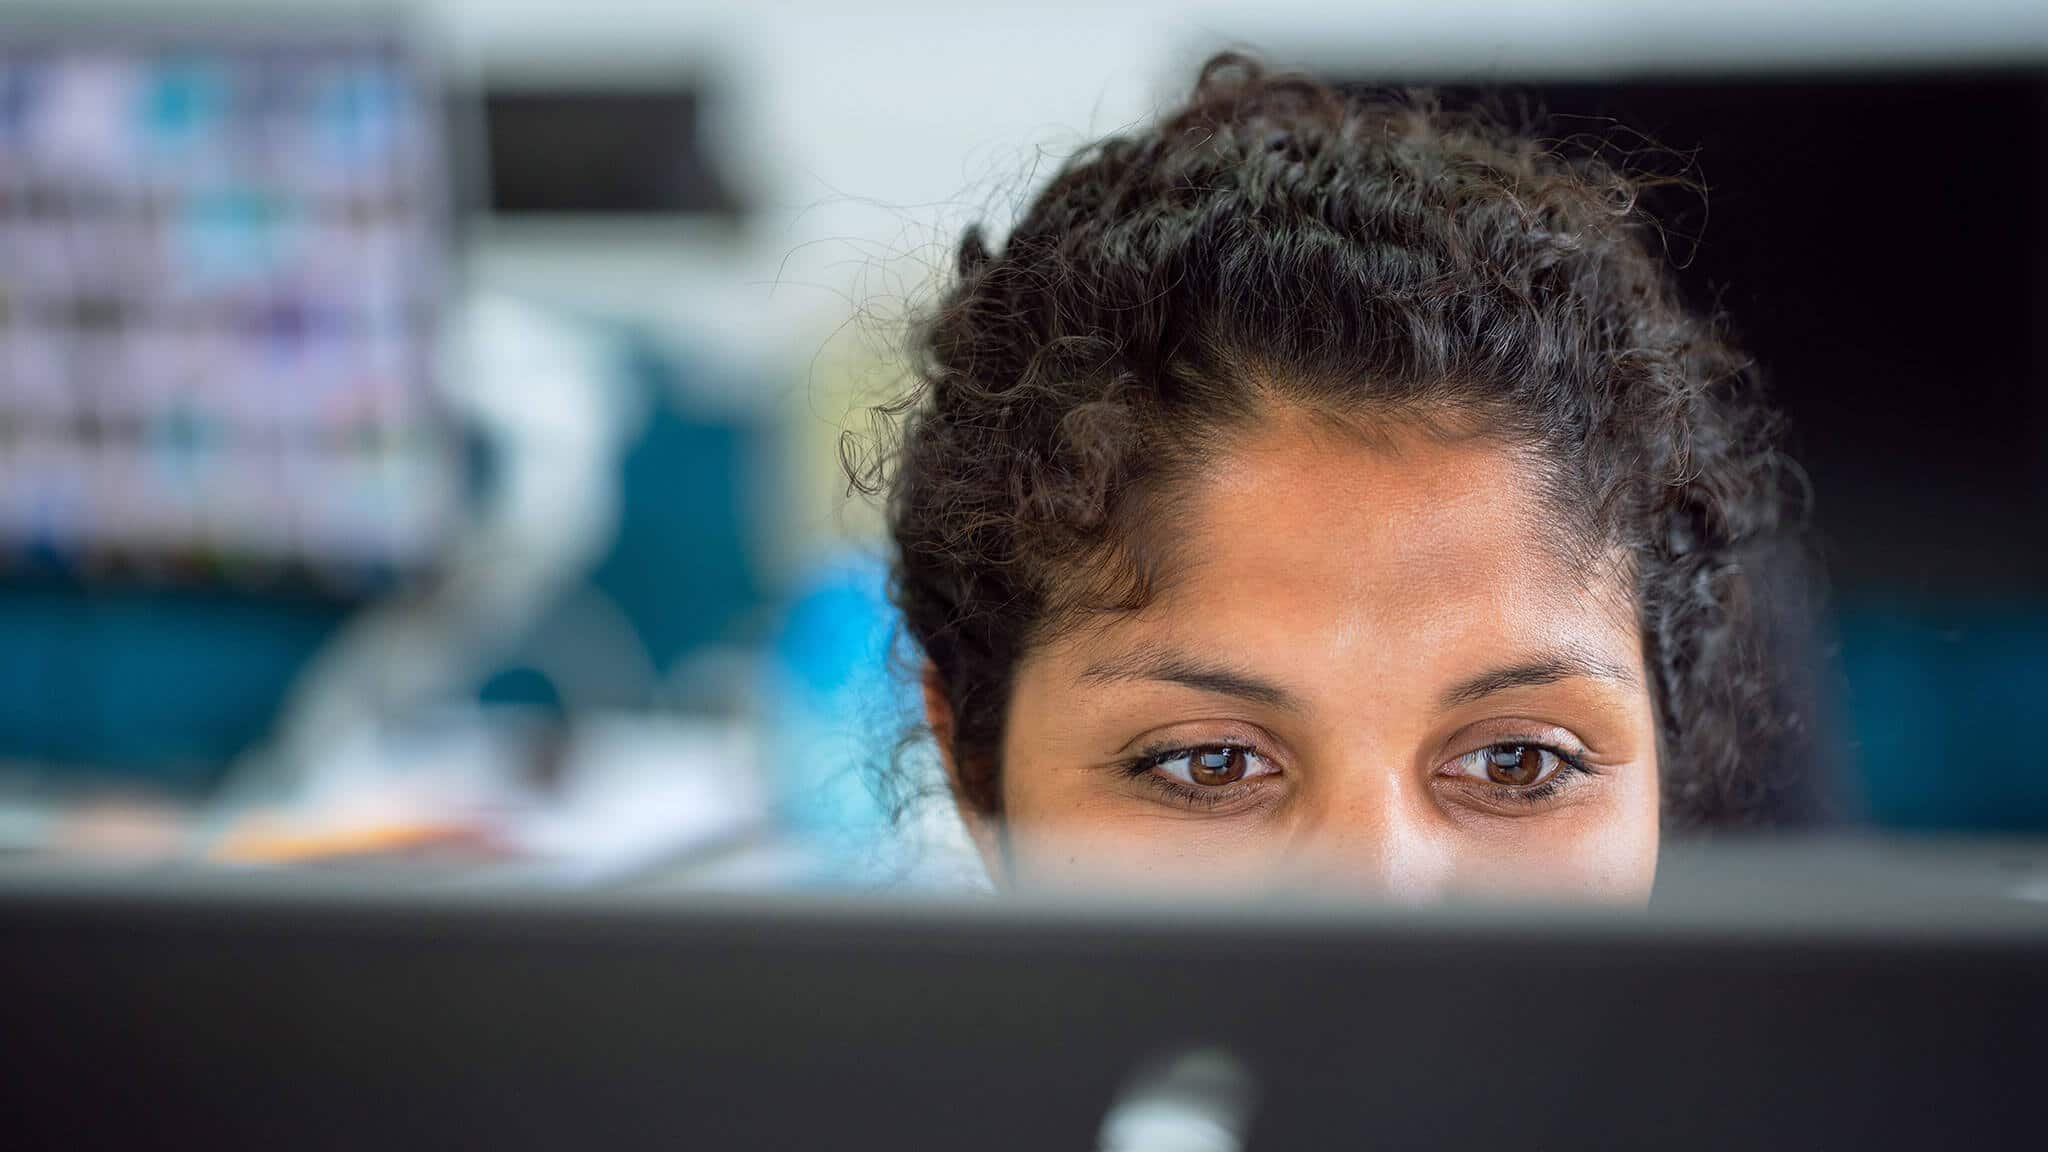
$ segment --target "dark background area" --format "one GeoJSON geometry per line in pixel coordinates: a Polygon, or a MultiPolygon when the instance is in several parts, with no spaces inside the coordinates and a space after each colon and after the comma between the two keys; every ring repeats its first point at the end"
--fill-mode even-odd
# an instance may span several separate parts
{"type": "Polygon", "coordinates": [[[1441,89],[1450,104],[1484,103],[1553,136],[1594,141],[1608,154],[1699,186],[1651,188],[1647,201],[1667,230],[1668,253],[1694,306],[1724,314],[1741,344],[1761,361],[1775,401],[1790,420],[1791,446],[1813,482],[1817,529],[1834,591],[1845,597],[2043,598],[2048,589],[2048,376],[2042,322],[2048,276],[2048,72],[2005,71],[1974,74],[1937,73],[1631,80],[1597,84],[1507,84],[1495,93],[1456,84],[1441,89]]]}
{"type": "Polygon", "coordinates": [[[487,204],[493,213],[515,215],[687,215],[730,219],[743,213],[744,201],[706,150],[703,106],[706,94],[698,83],[680,80],[672,84],[601,88],[563,86],[496,88],[457,97],[458,105],[480,108],[488,176],[485,191],[469,192],[464,199],[487,204]]]}

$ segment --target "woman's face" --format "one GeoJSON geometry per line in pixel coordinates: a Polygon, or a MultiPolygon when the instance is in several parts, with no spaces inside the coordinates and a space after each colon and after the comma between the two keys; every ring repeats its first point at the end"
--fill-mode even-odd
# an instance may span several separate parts
{"type": "Polygon", "coordinates": [[[1544,502],[1531,461],[1498,441],[1403,432],[1368,440],[1297,414],[1281,414],[1204,465],[1172,525],[1184,563],[1147,609],[1074,631],[1032,653],[1018,668],[1003,748],[1001,820],[971,822],[999,884],[1021,886],[1118,880],[1220,891],[1307,884],[1421,901],[1460,891],[1643,900],[1652,883],[1658,846],[1659,789],[1655,716],[1630,598],[1609,574],[1589,573],[1544,502]]]}

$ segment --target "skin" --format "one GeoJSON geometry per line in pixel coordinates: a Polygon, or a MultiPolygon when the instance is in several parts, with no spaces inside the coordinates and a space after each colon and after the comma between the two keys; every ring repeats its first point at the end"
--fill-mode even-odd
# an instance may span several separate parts
{"type": "MultiPolygon", "coordinates": [[[[1145,610],[1068,631],[1020,662],[1004,736],[1001,816],[968,812],[968,824],[998,885],[1012,887],[1121,883],[1226,892],[1309,884],[1415,902],[1468,893],[1641,902],[1653,882],[1659,837],[1658,729],[1633,608],[1611,565],[1574,562],[1537,484],[1539,462],[1491,438],[1399,427],[1366,437],[1295,411],[1278,411],[1213,455],[1181,503],[1186,562],[1145,610]],[[1158,758],[1159,748],[1249,748],[1208,753],[1223,768],[1197,781],[1187,758],[1158,758]],[[1584,766],[1579,772],[1536,748],[1556,748],[1584,766]]],[[[944,699],[928,688],[927,711],[944,749],[949,720],[944,699]]]]}

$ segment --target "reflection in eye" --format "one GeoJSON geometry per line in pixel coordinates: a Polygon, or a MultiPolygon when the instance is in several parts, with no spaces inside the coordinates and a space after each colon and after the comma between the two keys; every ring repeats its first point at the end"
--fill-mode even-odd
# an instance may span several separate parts
{"type": "Polygon", "coordinates": [[[1548,782],[1562,769],[1576,767],[1566,757],[1554,750],[1535,744],[1496,744],[1461,756],[1455,762],[1461,775],[1512,788],[1530,788],[1548,782]]]}
{"type": "Polygon", "coordinates": [[[1166,752],[1148,760],[1145,766],[1173,780],[1202,787],[1222,787],[1250,778],[1271,774],[1273,770],[1257,753],[1248,748],[1232,745],[1214,745],[1166,752]]]}

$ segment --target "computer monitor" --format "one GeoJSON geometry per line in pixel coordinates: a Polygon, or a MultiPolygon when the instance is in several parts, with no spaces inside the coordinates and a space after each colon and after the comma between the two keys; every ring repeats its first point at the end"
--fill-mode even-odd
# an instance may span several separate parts
{"type": "Polygon", "coordinates": [[[438,116],[440,96],[399,26],[374,20],[310,20],[298,11],[260,19],[174,19],[160,11],[144,21],[0,17],[0,569],[209,579],[242,571],[299,573],[344,588],[427,565],[437,553],[451,509],[453,465],[432,389],[435,320],[444,284],[445,159],[438,116]]]}
{"type": "Polygon", "coordinates": [[[8,1143],[24,1147],[866,1148],[956,1150],[1480,1148],[1971,1148],[2039,1146],[2039,1079],[2048,1066],[2048,868],[2038,849],[1741,851],[1722,844],[1730,862],[1672,860],[1671,891],[1649,914],[1551,907],[1403,910],[1343,905],[894,900],[636,891],[573,894],[399,877],[127,877],[0,873],[0,1110],[8,1143]]]}

